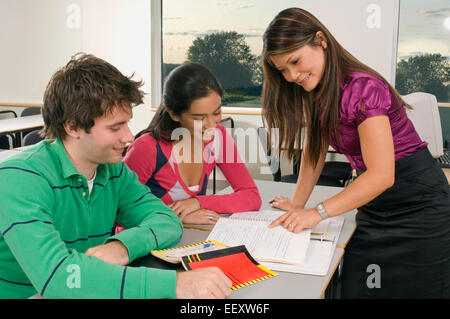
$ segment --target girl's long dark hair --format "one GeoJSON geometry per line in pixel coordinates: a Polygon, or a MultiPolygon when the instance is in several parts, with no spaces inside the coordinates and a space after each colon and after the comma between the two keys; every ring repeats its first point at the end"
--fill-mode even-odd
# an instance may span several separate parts
{"type": "Polygon", "coordinates": [[[183,113],[189,110],[190,105],[194,100],[208,96],[213,91],[217,93],[220,97],[223,97],[224,91],[220,83],[209,69],[197,63],[188,62],[179,66],[171,71],[165,80],[162,97],[162,101],[155,115],[147,128],[137,134],[136,138],[150,131],[155,139],[170,142],[172,131],[180,126],[179,122],[173,121],[168,112],[169,109],[175,115],[179,116],[183,113]]]}
{"type": "Polygon", "coordinates": [[[264,81],[262,95],[262,110],[264,124],[270,133],[270,128],[279,128],[279,150],[282,145],[287,149],[287,154],[290,159],[300,160],[301,149],[297,146],[302,144],[302,132],[307,134],[306,146],[308,150],[306,160],[315,167],[322,151],[327,147],[330,141],[330,133],[333,132],[339,143],[339,138],[337,130],[339,121],[339,108],[342,92],[340,86],[341,80],[354,71],[361,71],[374,75],[389,85],[391,94],[395,97],[399,109],[405,104],[394,88],[377,72],[359,61],[340,45],[323,24],[309,12],[299,8],[290,8],[280,12],[269,25],[263,36],[264,45],[262,55],[262,62],[264,74],[264,81]],[[272,63],[271,56],[291,52],[307,45],[315,46],[320,45],[316,38],[316,34],[319,30],[323,33],[327,43],[327,47],[324,51],[325,57],[325,67],[321,82],[313,91],[308,92],[295,83],[287,82],[272,63]]]}

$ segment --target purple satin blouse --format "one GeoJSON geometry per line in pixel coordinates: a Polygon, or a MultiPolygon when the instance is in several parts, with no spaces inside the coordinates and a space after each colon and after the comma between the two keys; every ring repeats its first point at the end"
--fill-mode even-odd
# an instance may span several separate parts
{"type": "Polygon", "coordinates": [[[399,111],[389,90],[389,86],[376,77],[370,74],[362,72],[354,72],[341,82],[341,87],[343,91],[340,106],[340,121],[338,129],[341,143],[337,143],[334,134],[331,132],[331,146],[338,152],[345,155],[354,169],[361,170],[366,169],[362,156],[359,136],[357,128],[366,118],[382,115],[387,115],[390,122],[394,144],[395,160],[408,156],[417,151],[425,148],[428,144],[421,140],[412,123],[407,116],[405,111],[399,111]]]}

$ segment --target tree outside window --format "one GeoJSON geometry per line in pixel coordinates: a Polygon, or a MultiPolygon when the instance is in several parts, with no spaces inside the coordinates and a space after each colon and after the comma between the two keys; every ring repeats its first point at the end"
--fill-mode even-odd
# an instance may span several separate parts
{"type": "Polygon", "coordinates": [[[172,69],[186,61],[197,62],[209,68],[220,81],[225,90],[223,105],[231,106],[260,108],[263,75],[260,59],[262,48],[262,35],[268,24],[278,12],[286,8],[298,6],[298,0],[282,0],[278,1],[266,0],[251,1],[247,0],[237,1],[219,0],[215,1],[207,0],[163,0],[163,22],[162,26],[163,40],[163,57],[162,74],[163,80],[172,69]]]}
{"type": "Polygon", "coordinates": [[[398,45],[398,58],[396,74],[396,89],[403,95],[415,92],[424,92],[434,94],[438,101],[444,141],[450,141],[450,23],[450,5],[448,0],[401,0],[400,5],[399,40],[398,45]]]}

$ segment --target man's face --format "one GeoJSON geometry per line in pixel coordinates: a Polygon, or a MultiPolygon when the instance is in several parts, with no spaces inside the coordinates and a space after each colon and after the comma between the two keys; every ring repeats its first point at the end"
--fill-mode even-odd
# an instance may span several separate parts
{"type": "Polygon", "coordinates": [[[121,107],[115,107],[113,111],[95,119],[95,123],[88,134],[82,129],[80,133],[80,142],[78,151],[83,159],[91,164],[100,165],[98,164],[117,163],[122,160],[122,154],[126,146],[135,139],[129,128],[128,123],[132,116],[132,112],[131,108],[121,107]]]}

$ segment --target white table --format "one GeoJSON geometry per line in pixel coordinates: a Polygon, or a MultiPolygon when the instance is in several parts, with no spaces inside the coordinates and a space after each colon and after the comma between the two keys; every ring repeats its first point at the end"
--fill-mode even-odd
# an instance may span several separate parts
{"type": "Polygon", "coordinates": [[[15,147],[20,146],[20,139],[16,133],[18,133],[29,130],[36,129],[40,128],[40,127],[44,126],[44,121],[42,115],[38,114],[38,115],[27,116],[0,120],[0,135],[7,134],[12,134],[10,135],[16,134],[15,141],[15,147]]]}
{"type": "MultiPolygon", "coordinates": [[[[251,296],[244,289],[240,289],[233,292],[232,298],[282,298],[286,299],[293,298],[305,298],[309,299],[318,298],[323,298],[326,290],[344,254],[344,250],[356,228],[355,217],[357,211],[355,210],[343,215],[345,219],[343,227],[337,242],[337,246],[327,276],[318,276],[280,272],[278,271],[279,276],[269,280],[261,282],[261,290],[268,283],[268,289],[263,291],[257,290],[251,292],[251,296]],[[270,293],[269,289],[275,290],[270,293]]],[[[262,200],[262,205],[261,209],[273,209],[268,202],[275,196],[280,195],[290,198],[294,191],[296,184],[257,180],[255,182],[258,187],[262,200]]],[[[335,195],[344,189],[339,187],[320,186],[316,186],[313,191],[306,205],[307,208],[314,207],[319,203],[335,195]]],[[[218,193],[229,193],[233,190],[229,187],[218,193]]]]}
{"type": "Polygon", "coordinates": [[[0,133],[13,133],[22,131],[41,127],[44,125],[44,121],[42,115],[34,115],[30,116],[27,116],[0,120],[0,133]]]}
{"type": "MultiPolygon", "coordinates": [[[[230,297],[232,299],[258,299],[262,298],[275,299],[311,299],[324,298],[325,292],[331,281],[340,263],[345,251],[344,249],[355,229],[355,218],[356,210],[344,215],[345,220],[330,267],[326,276],[320,276],[283,272],[277,271],[278,276],[257,283],[237,290],[233,291],[230,297]]],[[[268,201],[277,195],[282,195],[287,197],[291,196],[295,187],[295,184],[267,181],[255,181],[259,189],[263,202],[262,209],[272,209],[268,203],[268,201]]],[[[340,192],[343,188],[320,186],[316,186],[306,206],[311,207],[324,200],[340,192]]],[[[184,233],[181,240],[176,246],[181,246],[204,241],[210,232],[192,229],[185,229],[184,233]]],[[[169,269],[175,269],[174,266],[149,255],[133,262],[132,266],[141,266],[162,268],[169,269]]],[[[225,194],[231,192],[231,188],[226,188],[217,194],[225,194]]]]}
{"type": "MultiPolygon", "coordinates": [[[[294,192],[296,184],[290,183],[275,182],[271,181],[255,180],[255,182],[259,190],[262,201],[262,205],[261,209],[274,209],[269,205],[269,201],[274,197],[280,195],[290,198],[294,192]]],[[[314,207],[319,203],[335,195],[344,189],[339,187],[320,186],[316,186],[313,191],[306,205],[306,208],[310,208],[314,207]]],[[[354,232],[356,227],[355,220],[355,216],[357,211],[356,209],[341,216],[345,217],[345,221],[339,238],[337,244],[337,248],[345,248],[354,232]]],[[[233,190],[229,187],[217,193],[220,194],[224,194],[229,193],[233,190]]]]}
{"type": "Polygon", "coordinates": [[[19,151],[14,149],[12,149],[10,150],[0,151],[0,162],[1,162],[7,158],[15,154],[19,153],[19,151]]]}
{"type": "MultiPolygon", "coordinates": [[[[324,298],[327,287],[329,286],[345,252],[344,248],[353,233],[355,226],[355,219],[356,210],[344,215],[345,222],[338,241],[338,245],[333,256],[330,268],[326,276],[318,276],[277,271],[278,276],[257,283],[234,291],[231,294],[230,299],[315,299],[324,298]]],[[[295,184],[267,181],[255,181],[260,191],[263,202],[262,209],[270,209],[268,202],[274,195],[283,195],[290,198],[295,187],[295,184]]],[[[342,188],[320,186],[316,186],[306,207],[312,206],[341,191],[342,188]]],[[[136,267],[145,266],[166,269],[181,269],[180,267],[163,261],[152,256],[147,256],[136,260],[129,266],[136,267]]],[[[208,231],[203,231],[192,229],[185,229],[184,233],[181,240],[176,246],[182,246],[198,242],[204,241],[208,235],[208,231]]],[[[223,194],[231,191],[231,187],[219,192],[223,194]]],[[[31,297],[38,299],[43,297],[36,295],[31,297]]]]}

